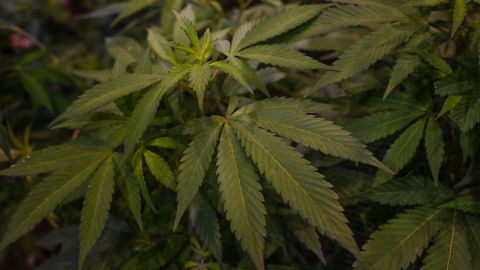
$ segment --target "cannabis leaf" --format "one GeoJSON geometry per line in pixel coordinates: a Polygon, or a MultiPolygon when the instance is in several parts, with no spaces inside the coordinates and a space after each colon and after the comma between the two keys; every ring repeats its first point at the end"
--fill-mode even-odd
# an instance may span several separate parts
{"type": "Polygon", "coordinates": [[[365,36],[347,50],[333,63],[332,68],[337,71],[328,71],[312,88],[308,90],[308,94],[322,87],[348,78],[358,73],[367,69],[376,62],[381,59],[404,41],[414,34],[415,30],[411,25],[403,25],[399,26],[390,26],[384,27],[370,34],[365,36]]]}
{"type": "Polygon", "coordinates": [[[444,148],[443,132],[441,127],[435,119],[429,118],[425,133],[425,144],[426,152],[432,174],[435,182],[438,182],[438,178],[439,172],[443,159],[445,151],[444,148]]]}
{"type": "Polygon", "coordinates": [[[296,7],[290,8],[280,12],[273,16],[263,20],[253,25],[245,26],[237,36],[238,41],[232,42],[231,52],[236,52],[255,44],[269,39],[291,30],[313,18],[322,10],[327,6],[321,5],[303,5],[296,7]],[[243,39],[239,37],[243,35],[243,39]]]}
{"type": "Polygon", "coordinates": [[[129,136],[126,136],[124,142],[125,148],[124,153],[124,157],[130,155],[133,151],[135,145],[140,139],[147,128],[153,119],[162,97],[180,80],[187,74],[190,68],[190,65],[181,65],[171,69],[167,75],[165,75],[159,83],[151,88],[148,92],[144,94],[136,106],[127,124],[127,129],[129,132],[129,136]]]}
{"type": "Polygon", "coordinates": [[[11,219],[8,228],[0,245],[0,249],[4,248],[32,229],[37,224],[48,214],[53,210],[74,191],[87,181],[97,168],[109,154],[108,150],[99,151],[98,148],[93,148],[91,155],[86,155],[87,151],[87,147],[75,147],[70,145],[48,148],[32,155],[31,161],[26,161],[20,162],[17,166],[1,171],[2,175],[30,175],[54,171],[51,175],[35,186],[25,200],[21,203],[11,219]],[[73,159],[75,150],[79,150],[80,157],[73,159]]]}
{"type": "Polygon", "coordinates": [[[354,265],[355,269],[405,269],[419,256],[428,245],[430,241],[442,228],[442,222],[446,215],[445,210],[426,207],[419,207],[414,209],[408,210],[404,213],[400,214],[395,218],[389,221],[388,224],[382,225],[379,230],[373,233],[370,240],[365,244],[359,258],[354,265]]]}
{"type": "Polygon", "coordinates": [[[80,244],[79,269],[82,269],[83,264],[88,253],[100,236],[107,220],[115,184],[114,177],[114,166],[112,157],[108,157],[99,167],[95,173],[91,178],[86,192],[81,215],[80,232],[80,244]]]}
{"type": "Polygon", "coordinates": [[[472,259],[468,244],[467,229],[465,222],[462,216],[455,211],[449,221],[434,240],[433,245],[429,248],[428,253],[424,260],[423,270],[451,269],[462,270],[474,269],[474,268],[471,262],[472,259]]]}
{"type": "Polygon", "coordinates": [[[225,125],[219,143],[217,165],[217,170],[219,186],[226,211],[227,218],[230,222],[232,230],[252,259],[258,269],[264,269],[263,260],[264,237],[266,236],[265,221],[266,210],[263,204],[263,198],[260,185],[253,166],[247,158],[241,148],[237,138],[234,136],[232,128],[228,125],[225,125]]]}
{"type": "Polygon", "coordinates": [[[375,187],[367,196],[370,200],[384,204],[404,206],[403,205],[433,205],[447,200],[453,197],[453,191],[442,184],[435,185],[434,182],[429,179],[424,178],[420,176],[411,176],[411,177],[395,179],[375,187]]]}
{"type": "Polygon", "coordinates": [[[181,218],[195,196],[204,179],[212,157],[222,125],[223,121],[219,119],[211,126],[207,126],[203,132],[199,133],[186,149],[181,160],[177,182],[177,196],[178,204],[174,227],[176,228],[181,218]]]}
{"type": "MultiPolygon", "coordinates": [[[[425,126],[426,120],[427,119],[423,118],[418,120],[403,132],[394,142],[387,151],[383,160],[384,163],[395,172],[397,172],[403,168],[414,156],[422,138],[425,126]]],[[[378,184],[385,182],[392,178],[392,175],[387,173],[383,171],[379,171],[375,178],[375,183],[378,184]]]]}
{"type": "Polygon", "coordinates": [[[412,110],[407,112],[403,111],[395,111],[376,113],[351,122],[346,128],[348,130],[352,132],[354,136],[358,138],[365,143],[370,143],[386,137],[400,130],[416,119],[422,116],[424,112],[416,110],[412,110]]]}
{"type": "Polygon", "coordinates": [[[317,61],[316,60],[301,53],[284,46],[280,45],[259,45],[247,48],[235,53],[235,55],[241,57],[253,60],[258,62],[272,65],[282,67],[296,69],[306,69],[329,68],[328,66],[317,61]]]}
{"type": "Polygon", "coordinates": [[[159,81],[163,78],[163,75],[128,74],[125,74],[118,78],[107,81],[95,86],[89,90],[88,90],[82,95],[64,112],[51,123],[54,128],[56,124],[64,120],[80,116],[85,113],[90,112],[100,107],[121,97],[143,89],[159,81]]]}

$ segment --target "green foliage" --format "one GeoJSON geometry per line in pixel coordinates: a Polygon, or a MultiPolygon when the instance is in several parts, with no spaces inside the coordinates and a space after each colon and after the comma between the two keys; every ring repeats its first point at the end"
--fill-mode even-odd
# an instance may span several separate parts
{"type": "MultiPolygon", "coordinates": [[[[60,20],[58,10],[47,10],[35,1],[22,2],[22,17],[46,12],[49,26],[70,22],[68,38],[48,32],[27,33],[38,26],[10,12],[21,5],[0,3],[0,9],[9,11],[0,22],[1,35],[7,30],[0,54],[6,59],[0,71],[5,77],[0,104],[0,156],[2,181],[0,187],[1,217],[11,216],[0,243],[1,257],[10,259],[12,250],[28,251],[44,262],[39,269],[244,269],[379,269],[476,269],[480,267],[480,202],[478,189],[480,100],[479,87],[480,31],[477,1],[415,0],[338,0],[313,2],[271,0],[228,3],[221,1],[171,0],[164,1],[134,0],[119,4],[100,0],[101,8],[94,10],[89,1],[80,1],[82,16],[73,12],[60,20]],[[55,231],[38,244],[43,248],[60,252],[45,252],[30,244],[37,234],[37,230],[55,231]],[[114,35],[105,41],[107,57],[97,57],[102,46],[92,43],[106,33],[114,35]],[[26,38],[31,47],[22,49],[17,39],[26,38]],[[68,107],[68,99],[77,94],[78,98],[68,107]],[[28,26],[24,30],[9,20],[28,26]],[[52,131],[45,131],[49,121],[52,131]],[[28,189],[28,195],[17,205],[28,189]]],[[[60,5],[51,1],[43,6],[60,5]]]]}

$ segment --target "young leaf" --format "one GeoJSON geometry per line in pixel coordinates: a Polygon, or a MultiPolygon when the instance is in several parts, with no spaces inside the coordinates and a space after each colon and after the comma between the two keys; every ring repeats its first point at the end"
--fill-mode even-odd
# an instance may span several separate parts
{"type": "Polygon", "coordinates": [[[240,118],[248,124],[252,123],[269,130],[303,145],[322,152],[326,154],[372,165],[387,171],[390,171],[367,150],[365,146],[356,139],[347,131],[329,121],[314,116],[301,113],[276,111],[274,112],[263,111],[240,118]]]}
{"type": "Polygon", "coordinates": [[[168,164],[162,157],[151,151],[147,150],[143,151],[145,161],[150,171],[155,178],[165,186],[171,190],[175,190],[175,181],[173,173],[170,168],[168,164]]]}
{"type": "Polygon", "coordinates": [[[467,13],[467,2],[464,0],[455,0],[454,6],[453,9],[453,23],[452,27],[451,36],[453,37],[460,26],[464,20],[467,13]]]}
{"type": "Polygon", "coordinates": [[[235,235],[252,259],[257,269],[264,270],[264,239],[266,235],[266,222],[265,217],[266,213],[258,177],[252,164],[247,158],[242,150],[238,141],[229,125],[224,125],[220,140],[218,149],[217,170],[219,185],[226,212],[227,218],[230,222],[231,228],[235,235]]]}
{"type": "Polygon", "coordinates": [[[385,91],[383,99],[386,99],[389,95],[394,89],[396,87],[405,79],[411,74],[412,74],[419,65],[420,64],[420,60],[418,56],[405,55],[398,58],[393,68],[389,82],[387,87],[385,91]]]}
{"type": "Polygon", "coordinates": [[[208,85],[212,72],[210,68],[207,64],[202,65],[198,64],[199,65],[193,65],[190,71],[189,81],[192,88],[195,92],[197,96],[198,106],[203,113],[203,103],[205,91],[208,85]]]}
{"type": "Polygon", "coordinates": [[[384,204],[403,206],[408,205],[427,205],[440,203],[453,197],[454,194],[452,190],[440,183],[436,184],[429,179],[424,178],[420,176],[411,176],[409,177],[392,180],[375,187],[367,196],[370,200],[384,204]]]}
{"type": "Polygon", "coordinates": [[[180,80],[186,75],[190,67],[189,65],[183,65],[172,68],[170,71],[158,84],[153,87],[146,93],[145,93],[136,106],[127,124],[127,129],[130,133],[125,137],[124,146],[125,144],[124,157],[125,157],[131,154],[136,144],[140,139],[147,128],[155,116],[159,104],[163,96],[180,80]]]}
{"type": "Polygon", "coordinates": [[[384,112],[373,114],[351,122],[346,128],[348,130],[352,132],[355,137],[360,139],[363,143],[370,143],[388,136],[407,126],[410,123],[424,114],[425,113],[421,111],[412,110],[408,112],[398,111],[384,112]]]}
{"type": "Polygon", "coordinates": [[[296,7],[290,8],[278,13],[273,16],[263,20],[254,25],[245,35],[238,44],[238,46],[234,46],[232,41],[232,51],[234,52],[255,44],[264,41],[293,29],[311,19],[320,13],[326,6],[322,5],[303,5],[296,7]]]}
{"type": "Polygon", "coordinates": [[[100,236],[107,221],[115,184],[114,177],[114,169],[113,158],[109,156],[100,166],[92,177],[88,186],[84,201],[81,215],[80,234],[80,245],[79,268],[81,270],[86,257],[93,246],[100,236]]]}
{"type": "Polygon", "coordinates": [[[348,78],[360,72],[365,70],[389,53],[415,32],[415,28],[408,25],[403,25],[401,26],[390,26],[384,27],[370,34],[365,36],[347,50],[333,63],[332,68],[339,71],[328,71],[309,91],[311,92],[329,84],[335,83],[348,78]]]}
{"type": "Polygon", "coordinates": [[[428,253],[424,260],[424,264],[421,270],[471,270],[475,269],[472,264],[472,259],[468,244],[467,229],[465,222],[460,214],[454,212],[453,216],[447,224],[445,229],[441,230],[437,237],[434,240],[433,245],[429,248],[428,253]]]}
{"type": "Polygon", "coordinates": [[[99,84],[88,90],[82,95],[64,112],[53,121],[49,126],[54,126],[61,121],[71,118],[77,117],[94,110],[106,104],[115,100],[120,97],[127,95],[145,88],[162,79],[163,75],[128,74],[127,74],[125,74],[117,78],[99,84]]]}
{"type": "Polygon", "coordinates": [[[209,251],[212,252],[216,259],[220,262],[222,261],[222,245],[221,241],[220,228],[217,216],[215,211],[206,199],[198,193],[193,201],[190,212],[190,216],[192,221],[192,226],[194,227],[197,234],[200,238],[209,251]]]}
{"type": "Polygon", "coordinates": [[[246,126],[236,121],[232,121],[233,127],[248,155],[255,163],[259,169],[272,184],[275,189],[289,205],[311,224],[315,226],[329,237],[337,241],[348,250],[354,254],[358,254],[358,248],[354,239],[353,234],[347,224],[347,220],[343,213],[343,209],[338,200],[338,195],[331,190],[331,184],[324,180],[323,176],[317,172],[313,166],[306,160],[292,147],[287,144],[279,138],[261,128],[246,126]]]}
{"type": "Polygon", "coordinates": [[[4,249],[7,245],[15,241],[29,231],[43,219],[47,215],[52,211],[66,198],[76,189],[89,179],[90,175],[96,170],[105,157],[105,154],[94,159],[91,159],[87,162],[77,163],[73,163],[68,168],[60,169],[35,186],[26,198],[21,203],[11,219],[7,229],[0,244],[0,250],[4,249]]]}
{"type": "MultiPolygon", "coordinates": [[[[413,157],[416,152],[422,138],[424,130],[426,119],[422,118],[413,124],[400,135],[390,147],[387,151],[383,160],[384,164],[390,168],[396,173],[400,171],[413,157]]],[[[375,178],[375,184],[380,184],[389,180],[392,178],[392,175],[387,173],[379,170],[375,178]]]]}
{"type": "Polygon", "coordinates": [[[184,152],[179,168],[179,174],[177,180],[177,199],[178,203],[175,221],[174,224],[174,230],[178,225],[179,221],[197,193],[204,179],[214,151],[223,122],[224,121],[218,121],[211,126],[206,127],[201,133],[197,135],[184,152]]]}
{"type": "Polygon", "coordinates": [[[425,133],[425,145],[427,157],[432,174],[435,182],[439,183],[438,182],[439,171],[444,157],[445,151],[444,147],[443,130],[439,124],[434,118],[430,118],[427,125],[425,133]]]}
{"type": "Polygon", "coordinates": [[[299,52],[289,48],[282,45],[258,45],[251,47],[247,48],[235,53],[235,55],[241,57],[253,60],[260,63],[263,63],[281,67],[296,69],[319,69],[317,68],[330,69],[327,65],[321,63],[314,59],[299,52]]]}
{"type": "Polygon", "coordinates": [[[373,233],[370,240],[365,244],[359,258],[354,265],[355,269],[383,270],[388,269],[405,269],[419,256],[428,245],[431,239],[440,231],[445,214],[445,210],[425,207],[419,207],[407,211],[390,220],[387,224],[380,226],[379,230],[373,233]]]}

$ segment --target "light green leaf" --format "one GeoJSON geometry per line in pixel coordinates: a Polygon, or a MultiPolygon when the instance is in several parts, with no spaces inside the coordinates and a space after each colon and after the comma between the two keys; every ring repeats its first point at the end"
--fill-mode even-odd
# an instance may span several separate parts
{"type": "Polygon", "coordinates": [[[260,77],[257,73],[257,71],[252,68],[249,64],[238,58],[232,57],[228,59],[230,60],[229,61],[238,68],[239,68],[245,78],[252,84],[261,91],[267,96],[269,97],[270,95],[264,83],[260,77]]]}
{"type": "Polygon", "coordinates": [[[54,126],[61,121],[71,118],[80,116],[84,114],[92,111],[123,96],[127,95],[145,88],[161,80],[163,76],[159,75],[129,74],[125,74],[112,80],[101,83],[88,90],[82,95],[64,112],[53,121],[49,126],[54,126]]]}
{"type": "Polygon", "coordinates": [[[195,92],[197,96],[198,105],[202,113],[204,108],[203,103],[204,99],[205,91],[209,83],[210,78],[212,74],[211,68],[206,64],[202,65],[198,64],[199,65],[193,65],[190,71],[189,81],[192,88],[195,92]]]}
{"type": "Polygon", "coordinates": [[[442,229],[434,241],[433,245],[429,248],[428,253],[424,260],[424,264],[421,270],[471,270],[475,269],[472,264],[472,257],[468,246],[467,229],[464,219],[456,212],[454,212],[453,216],[447,224],[446,228],[442,229]]]}
{"type": "Polygon", "coordinates": [[[427,247],[431,239],[439,232],[442,227],[442,222],[446,215],[445,210],[425,207],[419,207],[417,208],[408,210],[404,213],[398,215],[386,224],[381,226],[378,230],[371,235],[371,239],[363,246],[363,250],[354,265],[354,269],[384,270],[405,269],[422,254],[423,250],[427,247]]]}
{"type": "Polygon", "coordinates": [[[161,59],[168,61],[173,64],[177,64],[175,56],[165,37],[164,37],[160,34],[160,30],[156,28],[150,28],[148,29],[148,33],[147,40],[149,45],[161,59]]]}
{"type": "Polygon", "coordinates": [[[105,155],[103,155],[82,163],[71,163],[69,167],[60,169],[50,176],[46,178],[34,187],[27,197],[22,201],[12,217],[6,231],[0,244],[0,250],[2,250],[8,245],[16,240],[29,231],[43,219],[47,215],[52,211],[75,190],[88,180],[90,176],[98,167],[105,157],[105,155]]]}
{"type": "Polygon", "coordinates": [[[159,83],[154,86],[146,93],[145,93],[137,104],[127,124],[127,129],[129,133],[125,138],[124,145],[125,145],[124,158],[133,152],[134,147],[148,127],[155,116],[157,109],[162,98],[174,85],[186,75],[190,67],[189,65],[180,65],[182,66],[173,67],[170,71],[159,83]]]}
{"type": "Polygon", "coordinates": [[[232,53],[236,51],[238,46],[240,42],[245,36],[252,28],[257,22],[258,21],[251,21],[243,24],[236,30],[232,38],[231,46],[230,47],[229,52],[232,53]]]}
{"type": "Polygon", "coordinates": [[[148,142],[145,146],[150,147],[155,147],[167,149],[175,149],[178,147],[178,143],[172,138],[168,137],[159,137],[148,142]]]}
{"type": "Polygon", "coordinates": [[[370,151],[347,131],[329,121],[302,113],[275,111],[262,111],[238,119],[243,121],[248,125],[252,123],[259,126],[272,131],[280,135],[313,149],[318,150],[326,154],[351,160],[355,162],[360,162],[378,167],[386,171],[391,171],[374,157],[370,151]]]}
{"type": "Polygon", "coordinates": [[[152,5],[158,1],[155,0],[130,0],[127,5],[117,17],[113,22],[112,25],[115,25],[122,20],[146,8],[152,5]]]}
{"type": "Polygon", "coordinates": [[[296,69],[330,69],[330,67],[316,60],[297,51],[282,45],[258,45],[251,47],[247,48],[235,53],[235,55],[241,57],[253,60],[260,63],[263,63],[281,67],[296,69]]]}
{"type": "Polygon", "coordinates": [[[421,111],[412,110],[407,112],[401,111],[382,112],[371,115],[353,121],[345,128],[352,132],[354,136],[358,138],[365,143],[370,143],[388,136],[396,132],[424,114],[425,113],[421,111]]]}
{"type": "Polygon", "coordinates": [[[358,248],[354,239],[353,234],[347,224],[347,220],[343,213],[343,209],[338,200],[338,195],[331,190],[332,185],[324,180],[323,176],[317,172],[315,168],[294,149],[279,138],[261,128],[247,126],[232,120],[233,127],[248,155],[255,163],[262,173],[284,200],[297,212],[311,224],[315,226],[322,232],[332,239],[336,240],[344,247],[354,254],[358,254],[358,248]]]}
{"type": "Polygon", "coordinates": [[[179,168],[179,172],[177,180],[177,199],[178,203],[175,221],[174,224],[174,230],[178,225],[179,221],[197,193],[204,179],[214,151],[223,122],[221,121],[217,121],[212,123],[214,125],[204,126],[202,132],[197,135],[184,152],[179,168]]]}
{"type": "Polygon", "coordinates": [[[238,44],[238,46],[235,46],[236,42],[232,42],[232,52],[238,51],[244,48],[269,39],[291,30],[313,18],[321,12],[325,7],[324,5],[304,5],[296,7],[290,8],[280,12],[273,16],[256,23],[245,35],[238,44]]]}
{"type": "Polygon", "coordinates": [[[266,219],[265,221],[266,210],[263,204],[264,199],[261,190],[258,177],[252,164],[247,158],[242,150],[238,141],[229,125],[224,125],[223,131],[221,135],[218,149],[217,170],[219,184],[219,188],[223,200],[227,218],[230,222],[231,228],[236,237],[252,259],[257,269],[264,270],[264,239],[266,235],[266,219]]]}
{"type": "Polygon", "coordinates": [[[209,64],[212,68],[217,68],[233,77],[237,82],[238,82],[250,92],[253,92],[254,89],[252,87],[246,79],[244,74],[241,69],[236,66],[226,62],[221,62],[217,61],[209,64]]]}
{"type": "MultiPolygon", "coordinates": [[[[413,124],[401,134],[389,148],[387,151],[383,160],[383,163],[390,168],[396,173],[400,171],[411,160],[415,154],[422,138],[425,126],[426,120],[424,117],[413,124]]],[[[391,174],[386,173],[383,171],[378,171],[375,177],[375,184],[380,184],[389,180],[393,177],[391,174]]]]}
{"type": "Polygon", "coordinates": [[[383,99],[386,99],[391,92],[405,79],[411,74],[412,74],[419,65],[420,64],[420,60],[418,56],[404,55],[398,58],[393,68],[388,85],[386,89],[384,94],[383,99]]]}
{"type": "Polygon", "coordinates": [[[144,150],[143,154],[144,154],[145,161],[150,171],[155,178],[157,180],[163,184],[163,185],[172,190],[175,190],[175,181],[173,173],[170,168],[167,162],[160,156],[153,152],[148,150],[144,150]]]}
{"type": "Polygon", "coordinates": [[[440,112],[438,113],[437,118],[437,119],[444,115],[446,113],[450,111],[456,107],[463,99],[463,96],[449,96],[444,102],[444,103],[440,112]]]}
{"type": "Polygon", "coordinates": [[[331,109],[332,107],[329,105],[320,103],[307,99],[301,99],[281,97],[272,97],[274,98],[265,99],[253,102],[239,109],[234,113],[232,115],[233,118],[240,117],[244,115],[251,114],[263,113],[268,112],[287,112],[310,113],[319,112],[323,110],[331,109]]]}
{"type": "Polygon", "coordinates": [[[453,197],[454,195],[453,191],[449,188],[440,183],[436,184],[430,179],[427,179],[420,176],[412,176],[405,178],[401,178],[392,180],[377,186],[365,196],[371,200],[383,204],[403,206],[408,205],[427,205],[440,203],[453,197]]]}
{"type": "Polygon", "coordinates": [[[434,180],[434,181],[438,183],[439,171],[444,158],[445,151],[444,147],[443,130],[439,124],[434,118],[430,118],[427,125],[425,133],[425,143],[426,153],[428,161],[434,180]]]}
{"type": "Polygon", "coordinates": [[[86,192],[81,215],[80,234],[80,244],[79,269],[82,269],[83,264],[87,255],[98,239],[100,237],[107,220],[114,189],[115,182],[114,179],[114,169],[113,158],[109,156],[100,166],[92,177],[89,184],[86,192]]]}
{"type": "Polygon", "coordinates": [[[453,9],[453,23],[452,27],[451,36],[453,37],[458,29],[461,25],[465,18],[467,13],[467,1],[463,0],[455,0],[454,6],[453,9]]]}

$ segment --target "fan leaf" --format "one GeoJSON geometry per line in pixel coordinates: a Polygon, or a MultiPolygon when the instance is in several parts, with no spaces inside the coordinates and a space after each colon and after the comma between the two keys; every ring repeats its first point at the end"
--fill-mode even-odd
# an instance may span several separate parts
{"type": "Polygon", "coordinates": [[[373,233],[370,240],[365,244],[359,258],[354,265],[355,269],[383,270],[388,269],[394,270],[397,269],[405,269],[419,256],[428,245],[431,239],[439,232],[442,227],[442,222],[446,215],[445,210],[425,207],[419,207],[407,211],[390,220],[387,224],[380,226],[379,230],[373,233]]]}
{"type": "Polygon", "coordinates": [[[263,111],[240,118],[248,124],[252,123],[269,130],[303,145],[330,155],[337,157],[345,158],[356,162],[360,162],[372,165],[387,171],[391,171],[374,157],[370,151],[347,131],[329,121],[309,115],[301,113],[278,111],[273,112],[263,111]]]}
{"type": "Polygon", "coordinates": [[[115,181],[114,180],[114,169],[113,158],[109,156],[97,170],[90,181],[85,197],[81,214],[80,233],[80,244],[79,269],[81,269],[86,257],[100,236],[106,223],[114,190],[115,181]]]}
{"type": "Polygon", "coordinates": [[[64,112],[53,121],[49,126],[54,126],[61,121],[71,118],[77,117],[89,112],[93,111],[98,108],[121,97],[143,89],[159,81],[163,78],[163,75],[128,74],[123,74],[122,76],[99,84],[88,90],[82,95],[64,112]]]}
{"type": "Polygon", "coordinates": [[[179,172],[177,180],[177,199],[178,203],[175,221],[174,224],[174,230],[178,225],[179,221],[197,193],[204,179],[212,158],[218,138],[223,122],[219,118],[218,121],[212,121],[212,125],[203,127],[203,131],[197,135],[184,152],[179,168],[179,172]]]}
{"type": "Polygon", "coordinates": [[[255,163],[259,169],[269,182],[271,182],[274,188],[289,205],[311,224],[315,226],[322,232],[339,243],[354,254],[358,254],[358,248],[353,238],[353,234],[347,224],[347,219],[343,213],[343,209],[338,200],[338,195],[331,190],[332,185],[326,181],[322,175],[316,172],[315,168],[296,151],[279,138],[261,128],[248,126],[232,121],[233,127],[248,155],[255,163]]]}
{"type": "Polygon", "coordinates": [[[242,150],[238,141],[229,125],[225,125],[221,135],[218,149],[217,168],[219,187],[224,204],[227,218],[230,222],[231,228],[235,235],[252,259],[258,269],[264,270],[264,261],[263,257],[264,243],[264,239],[266,235],[266,222],[265,217],[266,213],[258,177],[252,164],[247,158],[242,150]]]}

